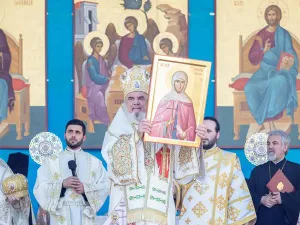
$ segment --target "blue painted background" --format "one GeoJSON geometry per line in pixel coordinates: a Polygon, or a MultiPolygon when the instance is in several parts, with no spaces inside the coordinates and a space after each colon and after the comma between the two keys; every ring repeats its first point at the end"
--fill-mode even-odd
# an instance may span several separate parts
{"type": "MultiPolygon", "coordinates": [[[[73,29],[72,16],[73,0],[48,0],[47,11],[47,60],[48,86],[47,100],[48,102],[48,122],[49,132],[53,132],[63,140],[64,138],[64,128],[67,121],[72,119],[73,113],[73,42],[73,29]]],[[[211,75],[206,108],[206,116],[214,116],[215,94],[215,87],[214,83],[215,75],[215,60],[214,56],[215,50],[215,34],[214,23],[215,17],[210,13],[215,13],[214,0],[189,0],[189,58],[213,61],[211,75]]],[[[30,159],[28,176],[30,193],[31,195],[35,212],[37,212],[37,203],[33,196],[32,191],[35,181],[38,165],[30,159]]],[[[246,177],[250,177],[249,176],[253,167],[247,160],[242,150],[229,150],[236,153],[240,159],[243,171],[246,177]]],[[[28,150],[10,150],[0,149],[0,157],[6,161],[10,153],[21,152],[28,155],[28,150]]],[[[287,157],[289,160],[300,163],[300,150],[291,149],[287,157]]],[[[108,200],[98,213],[100,215],[107,213],[108,207],[108,200]]],[[[102,160],[100,149],[98,150],[87,151],[102,160]]],[[[102,5],[106,1],[101,1],[102,5]]]]}

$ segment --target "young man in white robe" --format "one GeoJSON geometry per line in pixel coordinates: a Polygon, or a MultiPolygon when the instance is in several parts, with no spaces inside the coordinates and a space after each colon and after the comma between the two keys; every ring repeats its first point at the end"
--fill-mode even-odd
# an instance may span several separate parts
{"type": "Polygon", "coordinates": [[[71,225],[94,225],[96,214],[105,201],[109,192],[109,182],[107,173],[100,160],[81,149],[81,146],[85,139],[86,127],[82,121],[75,119],[67,123],[65,131],[65,138],[67,146],[66,150],[57,155],[54,155],[44,161],[41,167],[38,169],[37,178],[34,188],[34,194],[39,204],[42,208],[50,213],[50,224],[71,225]]]}
{"type": "MultiPolygon", "coordinates": [[[[178,146],[174,146],[155,143],[144,143],[142,139],[145,132],[151,134],[151,123],[145,118],[148,96],[149,81],[150,77],[147,71],[139,66],[135,66],[125,71],[121,77],[121,81],[124,93],[125,102],[119,109],[105,135],[102,151],[102,155],[107,163],[109,176],[112,182],[111,185],[109,213],[112,213],[122,199],[125,200],[127,209],[126,214],[127,223],[139,225],[152,225],[156,224],[163,225],[175,225],[176,208],[173,196],[173,181],[182,179],[187,175],[193,175],[198,176],[200,171],[199,164],[203,165],[196,156],[197,149],[178,146]],[[188,163],[185,159],[189,159],[188,163]]],[[[198,133],[203,134],[202,129],[198,133]]]]}
{"type": "MultiPolygon", "coordinates": [[[[13,176],[14,174],[8,165],[0,158],[0,225],[29,225],[29,217],[31,208],[31,204],[30,199],[28,195],[24,197],[20,198],[16,195],[12,194],[7,195],[7,194],[2,186],[6,186],[3,181],[13,176]]],[[[20,185],[24,186],[23,188],[28,188],[26,182],[28,181],[23,182],[10,180],[8,186],[11,186],[10,190],[6,191],[13,191],[13,189],[18,189],[22,188],[17,186],[20,185]]],[[[21,191],[27,191],[26,189],[21,191]]]]}
{"type": "Polygon", "coordinates": [[[206,130],[205,135],[201,137],[204,151],[204,156],[206,176],[204,181],[200,181],[193,176],[187,177],[181,183],[183,200],[181,206],[179,225],[192,225],[196,224],[207,225],[248,224],[253,224],[256,219],[256,215],[251,196],[236,154],[221,150],[216,144],[220,134],[220,126],[217,120],[212,117],[206,117],[201,128],[206,130]]]}

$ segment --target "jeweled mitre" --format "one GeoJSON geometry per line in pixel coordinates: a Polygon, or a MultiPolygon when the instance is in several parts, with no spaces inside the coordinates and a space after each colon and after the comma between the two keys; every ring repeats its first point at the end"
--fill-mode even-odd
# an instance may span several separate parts
{"type": "Polygon", "coordinates": [[[2,188],[4,195],[11,195],[17,198],[21,198],[28,195],[28,182],[25,176],[21,174],[15,174],[13,175],[8,177],[3,180],[2,184],[2,188]]]}
{"type": "Polygon", "coordinates": [[[122,74],[120,78],[121,80],[122,88],[124,92],[124,94],[125,98],[127,94],[132,92],[139,91],[144,92],[148,95],[149,87],[150,75],[147,70],[146,70],[140,66],[133,66],[133,67],[127,70],[122,74]]]}

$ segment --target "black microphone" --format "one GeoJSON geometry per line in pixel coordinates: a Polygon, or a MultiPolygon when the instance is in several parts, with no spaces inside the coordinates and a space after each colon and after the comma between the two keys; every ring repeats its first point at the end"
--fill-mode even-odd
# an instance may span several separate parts
{"type": "Polygon", "coordinates": [[[77,165],[76,164],[75,160],[71,160],[68,162],[68,166],[71,171],[72,171],[72,175],[76,177],[77,177],[76,170],[77,165]]]}

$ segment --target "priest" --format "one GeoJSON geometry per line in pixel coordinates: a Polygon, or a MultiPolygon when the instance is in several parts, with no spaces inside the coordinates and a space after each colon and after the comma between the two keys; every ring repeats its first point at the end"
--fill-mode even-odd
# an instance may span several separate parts
{"type": "Polygon", "coordinates": [[[1,159],[0,160],[0,220],[0,225],[12,225],[10,224],[18,225],[29,225],[29,221],[33,221],[30,219],[31,206],[31,202],[28,194],[28,190],[27,179],[22,175],[15,175],[7,164],[1,159]]]}
{"type": "Polygon", "coordinates": [[[151,123],[145,118],[148,96],[149,82],[150,76],[147,71],[140,66],[135,66],[125,71],[121,77],[121,81],[124,93],[125,100],[124,104],[120,107],[105,135],[102,151],[102,155],[107,163],[109,176],[112,181],[110,198],[109,213],[112,213],[120,201],[125,200],[127,209],[127,223],[132,224],[164,225],[175,224],[176,207],[173,198],[173,184],[174,180],[183,179],[187,174],[192,175],[199,176],[200,170],[198,162],[203,165],[196,155],[197,149],[155,143],[143,142],[143,137],[144,133],[151,134],[151,123]]]}
{"type": "Polygon", "coordinates": [[[50,224],[71,225],[90,225],[94,224],[97,211],[101,208],[107,197],[109,189],[109,183],[107,173],[100,160],[82,150],[81,146],[86,137],[86,127],[82,121],[75,119],[68,122],[65,129],[65,138],[67,146],[66,150],[57,155],[53,155],[45,160],[42,165],[38,170],[37,177],[33,192],[39,204],[42,208],[50,213],[50,224]]]}
{"type": "Polygon", "coordinates": [[[198,130],[205,129],[207,133],[201,135],[204,152],[204,159],[206,171],[205,181],[201,181],[196,177],[190,176],[180,181],[182,189],[182,196],[183,200],[181,206],[179,225],[196,224],[195,221],[200,221],[199,224],[203,225],[220,224],[224,225],[235,224],[254,224],[256,216],[251,197],[237,157],[235,153],[228,152],[221,149],[217,146],[217,141],[220,135],[220,126],[218,121],[212,117],[205,117],[202,127],[198,127],[198,130]]]}
{"type": "Polygon", "coordinates": [[[268,155],[269,161],[266,163],[254,168],[248,182],[249,187],[257,214],[257,221],[256,225],[263,225],[267,224],[278,225],[292,225],[297,224],[300,210],[300,165],[289,161],[285,157],[288,152],[290,142],[290,138],[284,131],[278,130],[269,131],[267,144],[268,146],[268,155]],[[274,175],[274,174],[280,169],[294,187],[294,191],[289,193],[275,192],[270,192],[266,185],[267,185],[274,175]]]}

